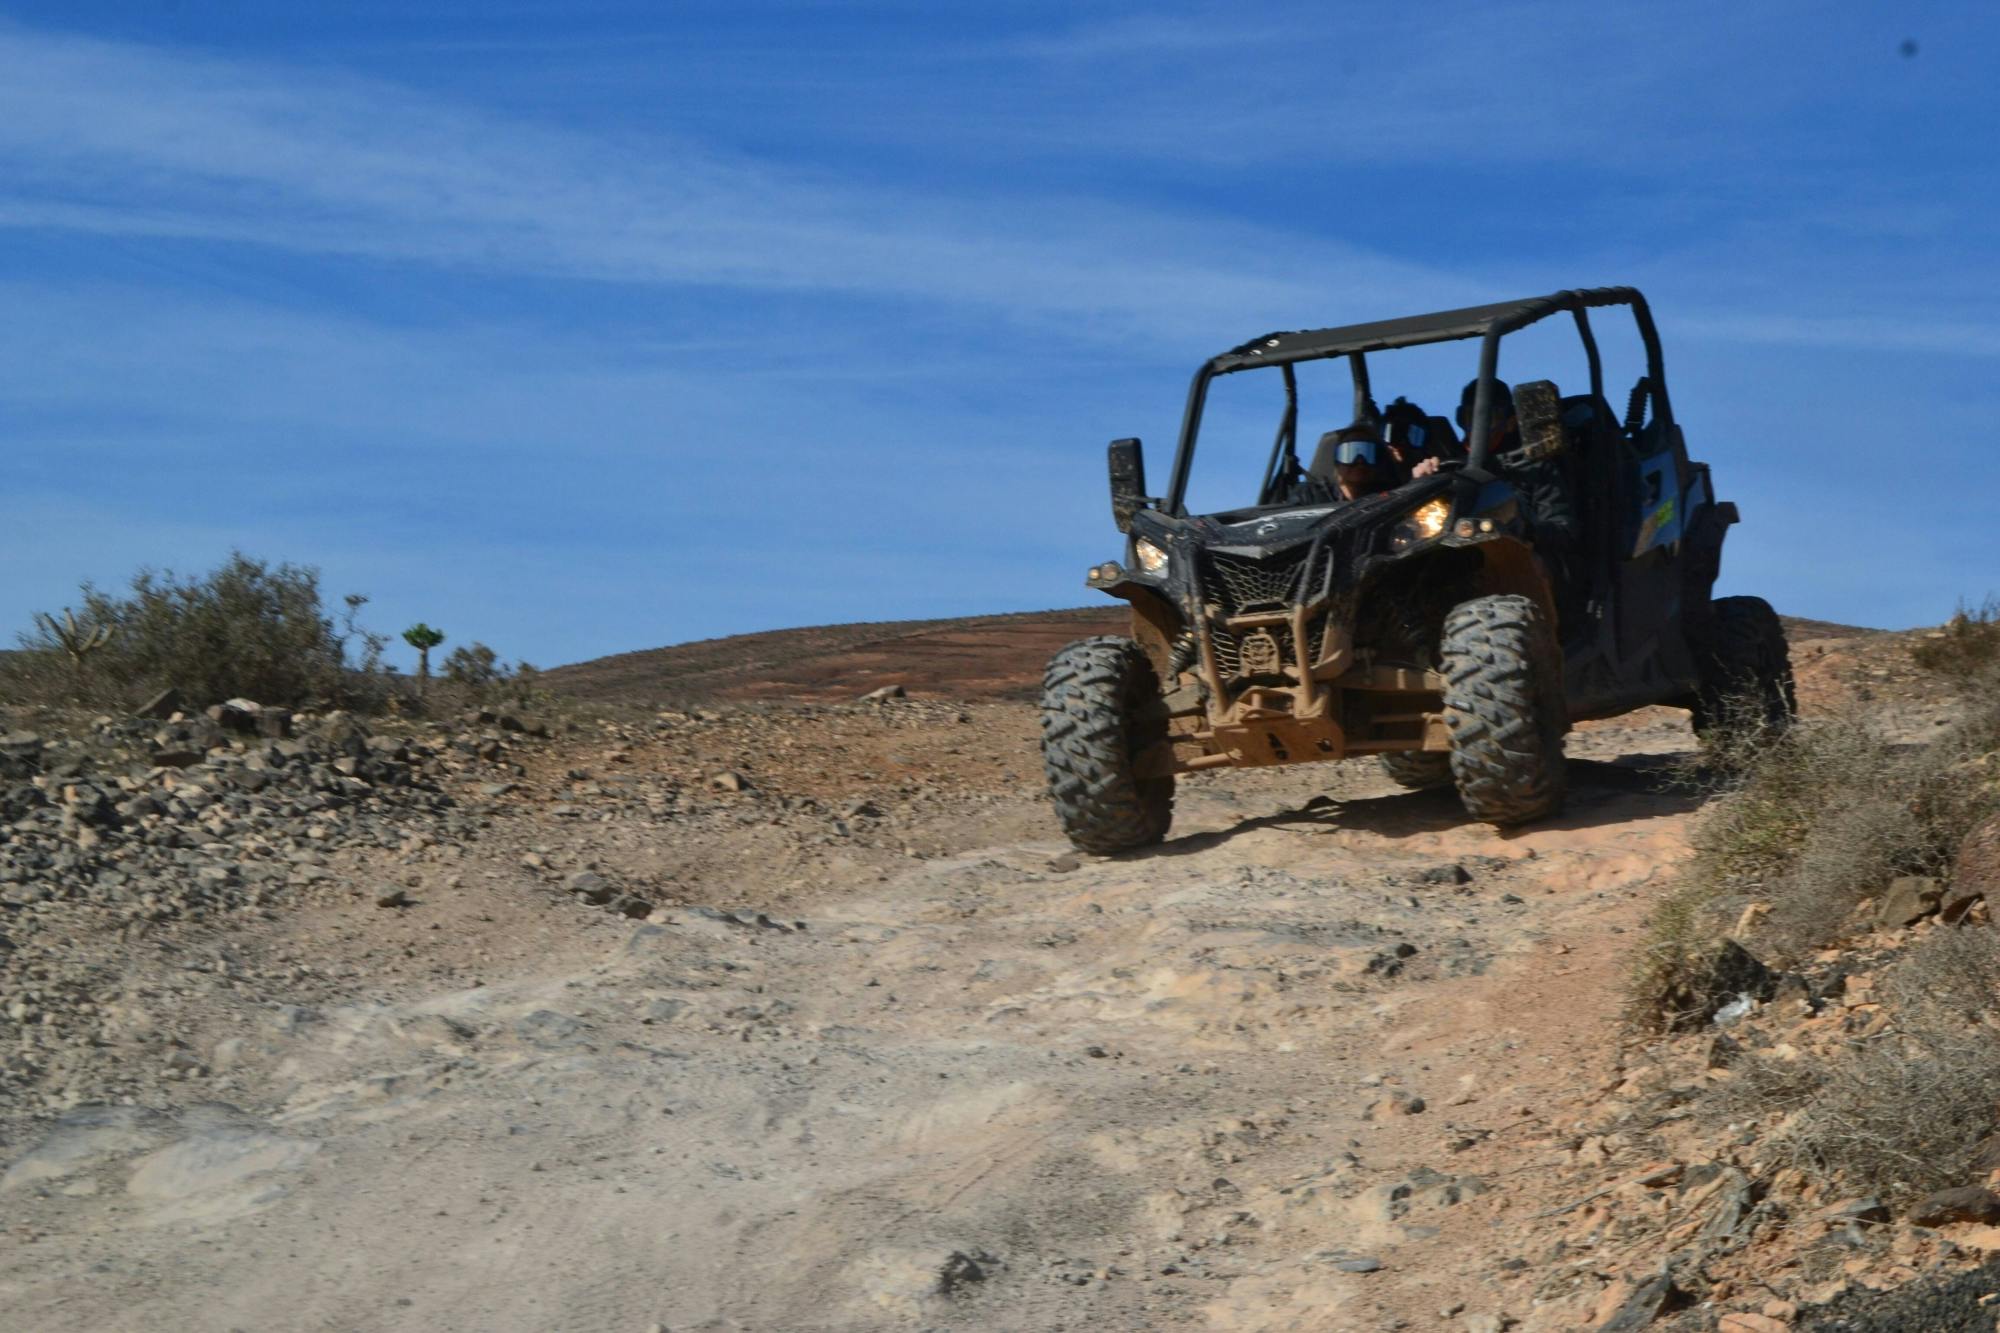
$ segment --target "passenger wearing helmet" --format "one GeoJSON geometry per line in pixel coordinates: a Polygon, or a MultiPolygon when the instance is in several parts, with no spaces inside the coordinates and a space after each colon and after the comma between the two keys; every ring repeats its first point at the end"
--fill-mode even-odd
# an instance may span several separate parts
{"type": "Polygon", "coordinates": [[[1419,407],[1403,397],[1399,397],[1382,413],[1390,454],[1404,479],[1428,475],[1436,471],[1443,460],[1461,457],[1459,442],[1449,423],[1442,418],[1429,416],[1419,407]]]}

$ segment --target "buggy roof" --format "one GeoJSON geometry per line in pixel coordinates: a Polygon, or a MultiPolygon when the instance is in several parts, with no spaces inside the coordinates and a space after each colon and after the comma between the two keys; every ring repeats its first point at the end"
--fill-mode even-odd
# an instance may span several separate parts
{"type": "Polygon", "coordinates": [[[1562,291],[1547,295],[1423,315],[1325,329],[1267,334],[1215,357],[1209,364],[1209,373],[1222,374],[1262,366],[1514,332],[1551,314],[1609,305],[1643,304],[1643,297],[1631,287],[1610,287],[1562,291]]]}

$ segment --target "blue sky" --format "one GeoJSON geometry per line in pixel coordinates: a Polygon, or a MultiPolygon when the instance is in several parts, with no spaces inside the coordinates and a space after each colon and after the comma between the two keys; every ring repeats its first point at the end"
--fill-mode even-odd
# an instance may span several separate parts
{"type": "Polygon", "coordinates": [[[1105,504],[1103,442],[1137,433],[1161,476],[1193,365],[1252,335],[1621,281],[1645,288],[1662,323],[1678,417],[1746,521],[1731,537],[1724,582],[1798,614],[1890,626],[1931,622],[2000,587],[1986,501],[2000,414],[1998,31],[1985,6],[1459,4],[1226,6],[888,3],[249,5],[153,3],[0,6],[0,507],[0,628],[148,565],[202,571],[232,549],[320,566],[329,592],[366,591],[379,629],[422,620],[541,664],[772,626],[1085,604],[1080,570],[1118,549],[1105,504]]]}

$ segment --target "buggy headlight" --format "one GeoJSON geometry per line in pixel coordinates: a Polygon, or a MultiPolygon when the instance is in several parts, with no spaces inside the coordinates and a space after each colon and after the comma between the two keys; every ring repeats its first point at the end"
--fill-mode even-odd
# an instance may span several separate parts
{"type": "Polygon", "coordinates": [[[1450,506],[1443,497],[1437,497],[1417,508],[1393,529],[1390,542],[1392,550],[1401,550],[1417,543],[1435,538],[1443,532],[1449,515],[1450,506]]]}
{"type": "Polygon", "coordinates": [[[1144,538],[1140,538],[1135,541],[1135,555],[1139,565],[1146,573],[1156,575],[1164,572],[1169,563],[1169,556],[1167,552],[1144,538]]]}

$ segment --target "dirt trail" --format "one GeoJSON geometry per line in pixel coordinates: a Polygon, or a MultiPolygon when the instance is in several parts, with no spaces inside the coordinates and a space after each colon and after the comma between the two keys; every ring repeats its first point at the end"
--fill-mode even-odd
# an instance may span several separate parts
{"type": "MultiPolygon", "coordinates": [[[[757,819],[698,848],[660,844],[673,831],[584,824],[523,807],[522,838],[630,863],[680,856],[687,904],[637,926],[530,885],[499,837],[409,910],[383,919],[304,911],[243,948],[317,952],[325,975],[367,979],[315,1006],[275,1004],[213,1032],[228,1099],[80,1110],[12,1154],[0,1191],[13,1241],[0,1256],[0,1303],[22,1329],[382,1329],[1375,1328],[1436,1326],[1440,1311],[1528,1313],[1530,1275],[1508,1269],[1507,1226],[1535,1195],[1519,1145],[1582,1087],[1607,1078],[1618,959],[1655,878],[1679,856],[1691,799],[1663,782],[1660,757],[1688,744],[1684,716],[1662,709],[1577,734],[1570,813],[1511,838],[1468,823],[1449,794],[1398,792],[1368,763],[1213,776],[1186,785],[1174,839],[1154,853],[1109,862],[1071,856],[1018,774],[991,765],[990,789],[918,801],[899,837],[941,854],[777,851],[757,819]]],[[[997,705],[1001,750],[1029,740],[1030,712],[997,705]]]]}

